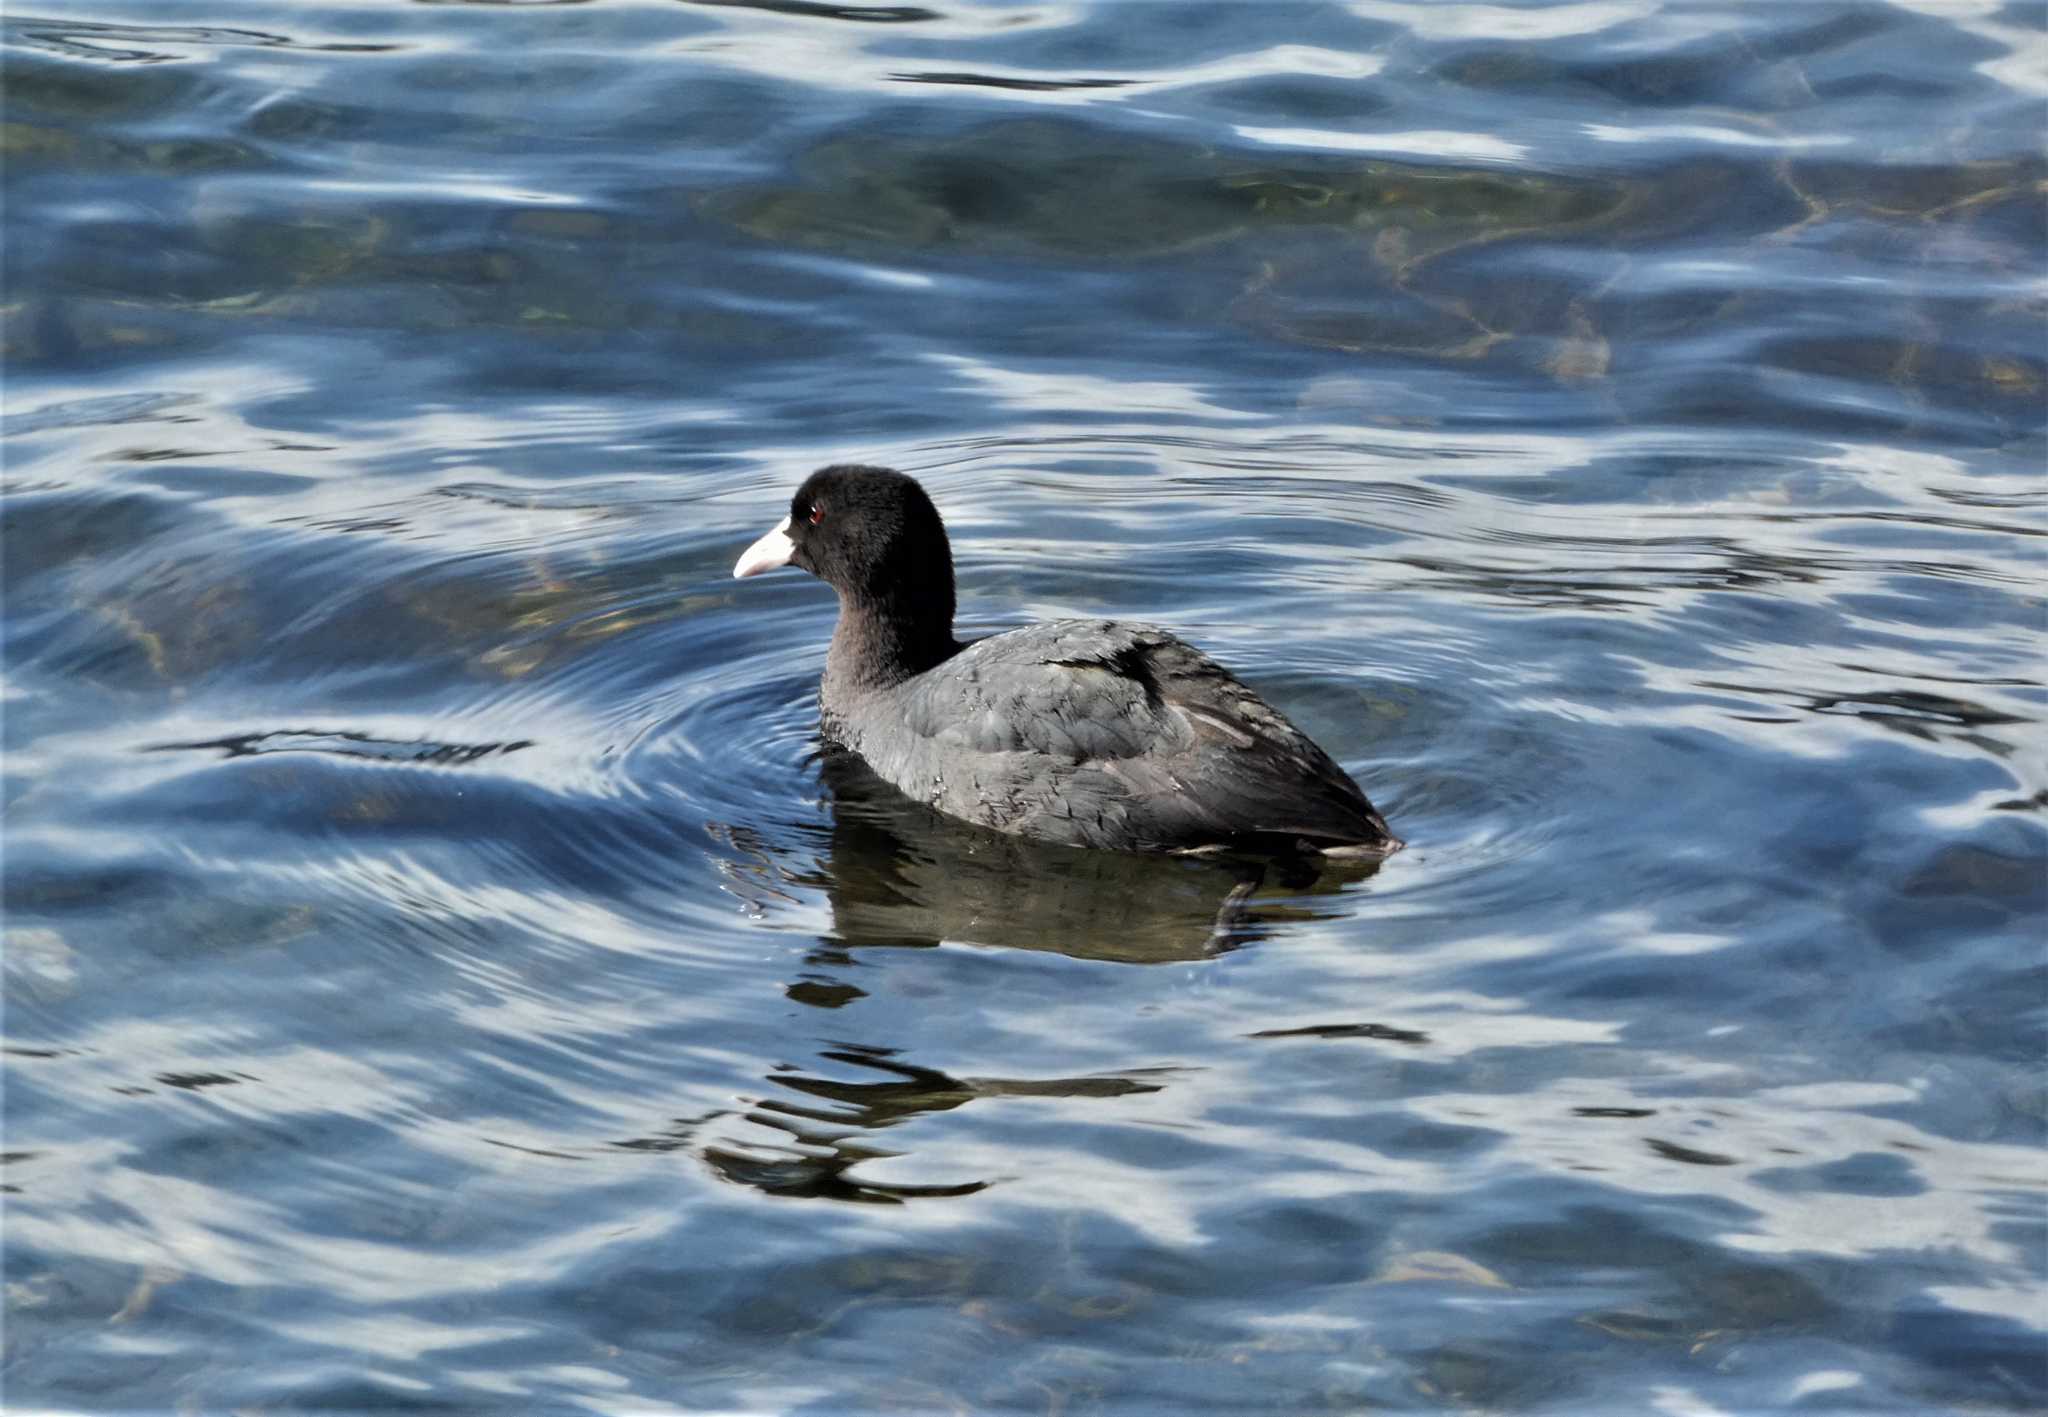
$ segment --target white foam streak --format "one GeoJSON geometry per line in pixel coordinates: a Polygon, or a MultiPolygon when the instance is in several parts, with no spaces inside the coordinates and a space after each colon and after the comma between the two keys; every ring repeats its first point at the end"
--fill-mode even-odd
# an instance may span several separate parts
{"type": "Polygon", "coordinates": [[[1446,130],[1414,130],[1398,132],[1355,133],[1313,129],[1239,126],[1233,130],[1240,138],[1272,146],[1311,150],[1374,153],[1469,161],[1516,162],[1528,155],[1530,147],[1485,134],[1446,130]]]}
{"type": "Polygon", "coordinates": [[[1787,151],[1846,146],[1855,140],[1848,135],[1802,136],[1753,132],[1708,124],[1662,124],[1631,127],[1605,124],[1584,124],[1580,131],[1598,141],[1618,144],[1695,143],[1715,146],[1787,151]]]}
{"type": "Polygon", "coordinates": [[[1473,3],[1438,3],[1428,0],[1349,0],[1348,9],[1364,18],[1400,25],[1418,38],[1435,41],[1482,40],[1494,42],[1533,42],[1588,35],[1649,17],[1661,9],[1656,0],[1598,0],[1542,6],[1510,6],[1473,3]]]}

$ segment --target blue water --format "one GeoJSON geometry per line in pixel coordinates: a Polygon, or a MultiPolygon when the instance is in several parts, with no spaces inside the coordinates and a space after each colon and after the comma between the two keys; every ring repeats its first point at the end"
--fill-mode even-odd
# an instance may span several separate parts
{"type": "Polygon", "coordinates": [[[927,1413],[2039,1411],[2048,1406],[2042,953],[2048,927],[2046,11],[2037,3],[988,3],[21,0],[4,17],[5,1401],[16,1410],[927,1413]],[[1238,670],[1344,762],[1411,845],[1377,872],[1270,878],[1227,933],[1213,867],[993,845],[820,767],[814,703],[832,596],[796,572],[735,584],[729,568],[812,466],[857,458],[915,472],[950,520],[966,629],[1097,613],[1167,624],[1238,670]]]}

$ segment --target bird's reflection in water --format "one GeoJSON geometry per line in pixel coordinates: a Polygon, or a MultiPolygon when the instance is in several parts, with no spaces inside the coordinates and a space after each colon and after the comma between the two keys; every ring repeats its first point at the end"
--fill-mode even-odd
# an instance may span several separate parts
{"type": "Polygon", "coordinates": [[[777,1195],[900,1205],[910,1199],[969,1195],[992,1184],[985,1180],[929,1185],[888,1183],[854,1176],[850,1170],[860,1162],[906,1154],[868,1139],[871,1135],[923,1115],[948,1111],[984,1097],[1113,1097],[1161,1091],[1169,1069],[1139,1069],[1124,1074],[1044,1079],[961,1077],[896,1061],[894,1049],[844,1045],[824,1050],[821,1060],[867,1074],[854,1080],[809,1075],[790,1065],[776,1069],[767,1080],[795,1096],[768,1096],[754,1103],[743,1116],[749,1136],[709,1142],[701,1154],[720,1177],[777,1195]]]}
{"type": "Polygon", "coordinates": [[[1052,951],[1080,959],[1139,964],[1195,961],[1261,939],[1280,921],[1324,915],[1309,902],[1373,875],[1378,862],[1326,866],[1320,858],[1193,857],[1080,849],[1025,840],[958,822],[900,794],[854,756],[827,748],[816,764],[832,816],[828,848],[816,862],[781,873],[788,885],[825,890],[833,911],[832,945],[841,951],[872,946],[928,946],[946,942],[1052,951]],[[1254,906],[1254,892],[1270,887],[1276,899],[1254,906]]]}
{"type": "MultiPolygon", "coordinates": [[[[1239,857],[1182,857],[1085,850],[1030,842],[965,825],[901,795],[853,756],[826,749],[817,762],[832,821],[823,852],[791,851],[746,828],[714,826],[712,834],[741,858],[728,871],[733,891],[766,913],[801,889],[825,891],[834,926],[806,956],[807,973],[786,989],[791,1000],[827,1010],[842,1008],[865,996],[848,978],[856,950],[958,943],[1059,952],[1076,959],[1145,965],[1202,960],[1263,938],[1285,920],[1324,917],[1339,890],[1372,875],[1378,864],[1239,857]]],[[[990,1185],[986,1179],[933,1185],[889,1184],[852,1175],[859,1162],[905,1154],[875,1143],[876,1133],[986,1097],[1111,1098],[1160,1090],[1171,1083],[1171,1068],[1051,1078],[956,1077],[903,1060],[898,1049],[836,1042],[821,1050],[813,1068],[780,1065],[765,1078],[771,1089],[735,1119],[745,1123],[703,1143],[700,1153],[719,1176],[772,1194],[883,1203],[969,1194],[990,1185]]]]}

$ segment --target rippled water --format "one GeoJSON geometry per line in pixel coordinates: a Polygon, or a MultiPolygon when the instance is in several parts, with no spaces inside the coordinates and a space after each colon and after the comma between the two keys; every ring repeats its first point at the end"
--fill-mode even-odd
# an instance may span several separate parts
{"type": "Polygon", "coordinates": [[[21,3],[5,16],[6,1391],[22,1410],[1473,1411],[2035,1411],[2048,1404],[2043,1194],[2044,680],[2044,18],[2026,3],[1570,4],[684,3],[21,3]],[[856,457],[916,472],[952,523],[969,626],[1095,613],[1167,623],[1235,667],[1330,747],[1413,845],[1374,874],[1271,880],[1221,929],[1229,878],[1202,864],[1038,851],[951,828],[818,759],[813,694],[834,607],[798,574],[734,584],[728,568],[811,466],[856,457]]]}

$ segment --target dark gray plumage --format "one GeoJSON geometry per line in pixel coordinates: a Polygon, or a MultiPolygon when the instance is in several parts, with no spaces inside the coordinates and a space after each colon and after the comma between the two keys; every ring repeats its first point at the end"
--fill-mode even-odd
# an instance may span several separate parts
{"type": "Polygon", "coordinates": [[[1401,847],[1357,785],[1313,742],[1211,658],[1158,628],[1101,619],[1042,623],[963,645],[952,637],[954,598],[950,547],[937,511],[914,479],[886,469],[844,465],[815,472],[794,495],[789,518],[741,557],[736,577],[792,563],[826,580],[840,595],[841,609],[820,691],[826,735],[857,753],[887,782],[949,815],[1040,841],[1131,850],[1254,849],[1379,857],[1401,847]]]}

